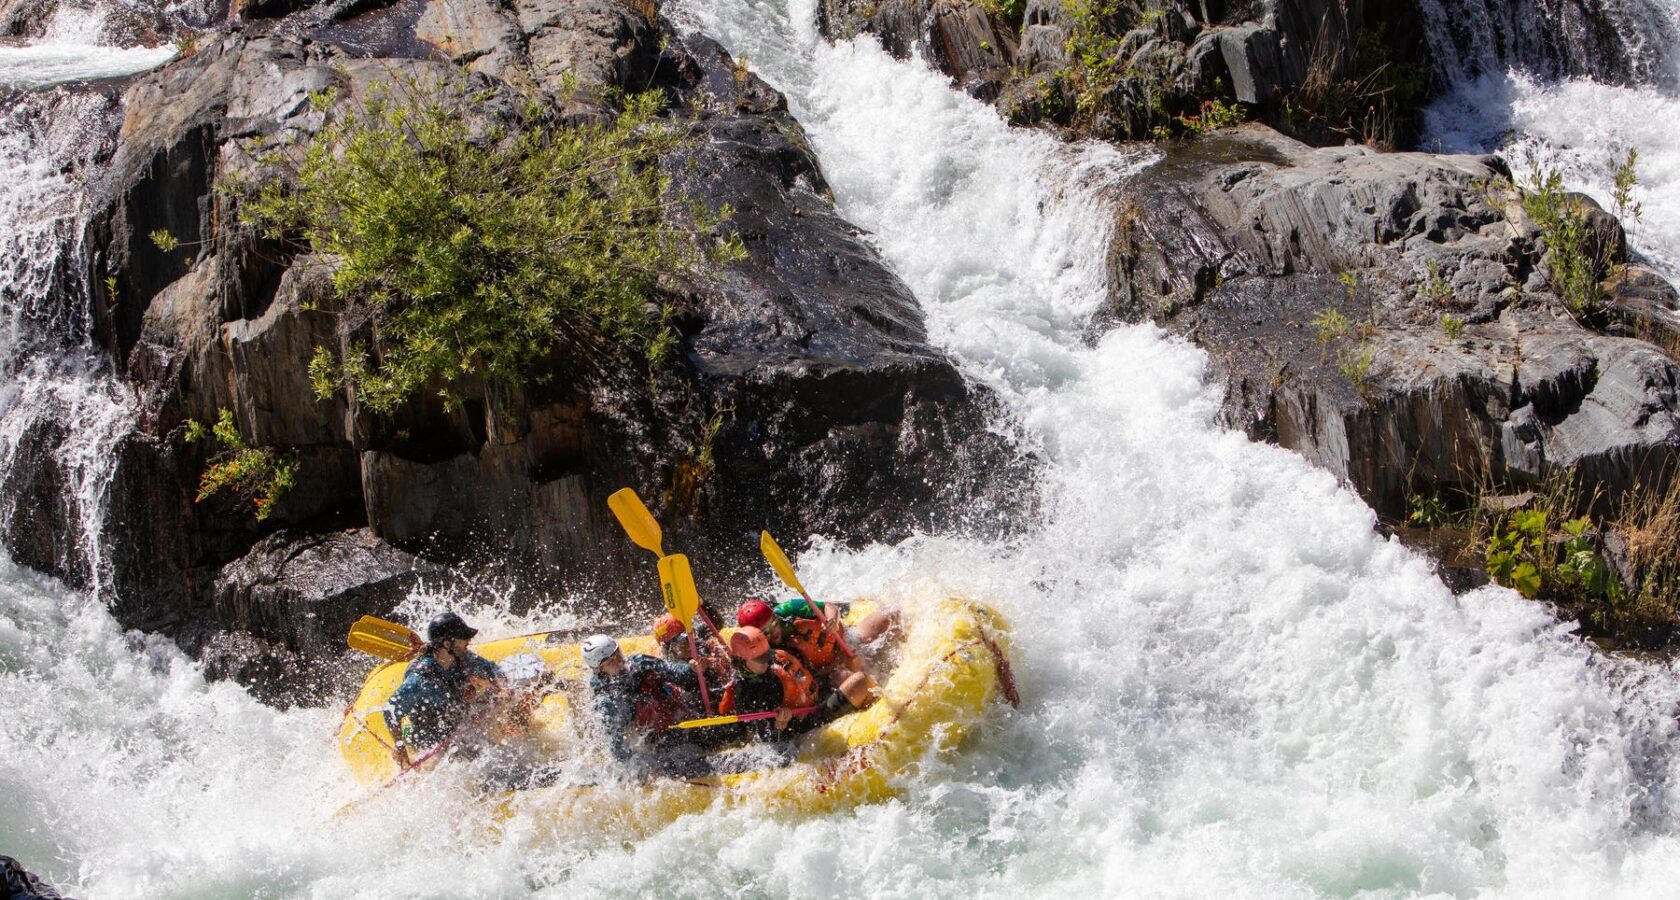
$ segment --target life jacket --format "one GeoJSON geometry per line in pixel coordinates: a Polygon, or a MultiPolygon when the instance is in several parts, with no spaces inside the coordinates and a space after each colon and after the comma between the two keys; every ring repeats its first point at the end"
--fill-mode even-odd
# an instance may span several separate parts
{"type": "Polygon", "coordinates": [[[833,632],[824,628],[821,620],[799,617],[791,619],[784,619],[782,623],[782,638],[778,646],[792,650],[813,670],[821,671],[833,666],[839,653],[839,641],[833,632]]]}
{"type": "Polygon", "coordinates": [[[719,714],[728,715],[736,711],[738,688],[744,678],[774,676],[781,687],[780,707],[798,708],[816,705],[819,687],[810,670],[791,654],[784,650],[775,650],[772,665],[764,676],[741,675],[730,683],[718,705],[719,714]]]}
{"type": "Polygon", "coordinates": [[[667,681],[657,674],[651,672],[642,676],[636,687],[633,700],[636,724],[655,734],[663,733],[677,722],[683,720],[689,703],[687,693],[680,687],[667,681]]]}

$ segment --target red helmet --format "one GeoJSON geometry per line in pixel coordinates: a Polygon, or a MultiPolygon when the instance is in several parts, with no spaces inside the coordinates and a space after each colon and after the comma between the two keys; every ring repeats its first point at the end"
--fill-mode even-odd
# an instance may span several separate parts
{"type": "Polygon", "coordinates": [[[672,615],[666,613],[656,621],[653,627],[653,636],[656,642],[662,644],[682,635],[686,630],[680,621],[672,615]]]}
{"type": "Polygon", "coordinates": [[[742,626],[749,626],[755,629],[760,628],[771,619],[773,612],[770,606],[760,599],[750,599],[739,606],[737,613],[737,623],[742,626]]]}
{"type": "Polygon", "coordinates": [[[770,651],[769,641],[760,629],[750,626],[743,626],[734,632],[730,640],[730,651],[736,657],[743,660],[751,660],[759,658],[770,651]]]}

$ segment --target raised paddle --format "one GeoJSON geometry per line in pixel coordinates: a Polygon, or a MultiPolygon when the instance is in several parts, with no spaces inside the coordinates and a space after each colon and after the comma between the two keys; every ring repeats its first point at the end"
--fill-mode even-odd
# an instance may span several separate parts
{"type": "MultiPolygon", "coordinates": [[[[728,715],[689,720],[677,723],[671,727],[684,729],[693,728],[708,727],[773,718],[777,715],[779,711],[766,711],[749,713],[728,715]]],[[[819,710],[821,706],[810,706],[790,710],[792,716],[797,717],[807,715],[819,710]]]]}
{"type": "Polygon", "coordinates": [[[370,616],[363,616],[352,625],[347,637],[348,647],[391,661],[399,661],[410,658],[419,650],[423,643],[414,631],[400,624],[370,616]]]}
{"type": "MultiPolygon", "coordinates": [[[[818,606],[800,582],[789,559],[768,531],[762,530],[760,543],[761,551],[772,568],[785,584],[797,591],[806,602],[816,618],[826,626],[829,620],[823,609],[818,606]]],[[[843,628],[836,628],[835,635],[839,648],[850,658],[855,658],[855,654],[847,644],[842,633],[843,628]]]]}
{"type": "MultiPolygon", "coordinates": [[[[688,635],[694,667],[706,713],[714,710],[704,672],[704,664],[691,623],[695,614],[700,611],[700,600],[688,560],[683,554],[663,555],[662,533],[657,522],[633,489],[623,488],[609,496],[608,504],[633,542],[659,557],[657,568],[665,608],[678,622],[688,635]]],[[[714,632],[721,634],[716,624],[706,617],[714,632]]]]}

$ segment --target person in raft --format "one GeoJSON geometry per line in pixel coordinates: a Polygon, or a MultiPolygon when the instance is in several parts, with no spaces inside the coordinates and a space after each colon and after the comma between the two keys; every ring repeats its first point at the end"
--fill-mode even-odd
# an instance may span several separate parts
{"type": "Polygon", "coordinates": [[[383,714],[393,739],[393,757],[403,770],[413,765],[416,751],[424,752],[450,738],[466,718],[475,699],[500,691],[503,677],[495,664],[469,650],[468,643],[478,632],[453,612],[448,610],[436,616],[427,626],[426,641],[416,658],[409,663],[402,682],[391,697],[383,714]]]}
{"type": "MultiPolygon", "coordinates": [[[[757,627],[742,626],[730,636],[730,652],[735,661],[735,673],[718,704],[719,715],[726,715],[776,711],[774,719],[762,719],[750,724],[747,734],[759,740],[774,741],[790,730],[795,733],[810,729],[826,719],[826,715],[806,714],[795,720],[795,710],[819,705],[821,685],[810,671],[797,657],[785,650],[773,649],[765,633],[757,627]]],[[[833,714],[846,702],[840,694],[832,693],[816,712],[833,714]]]]}
{"type": "MultiPolygon", "coordinates": [[[[729,653],[719,638],[705,622],[696,621],[693,626],[695,639],[705,664],[704,673],[709,688],[715,693],[721,691],[732,675],[729,653]]],[[[678,619],[670,614],[664,614],[655,622],[652,633],[661,658],[675,663],[688,663],[692,661],[692,652],[688,634],[682,627],[678,619]]]]}
{"type": "MultiPolygon", "coordinates": [[[[660,775],[676,778],[695,778],[713,772],[698,743],[707,736],[671,728],[678,722],[703,715],[693,696],[699,685],[693,662],[681,664],[640,653],[626,657],[614,639],[599,633],[586,638],[581,648],[583,660],[591,674],[592,708],[605,731],[612,756],[638,777],[660,775]]],[[[696,732],[717,731],[713,729],[692,729],[696,732]]]]}
{"type": "MultiPolygon", "coordinates": [[[[840,616],[824,617],[822,603],[811,604],[802,599],[788,601],[773,608],[762,600],[754,598],[742,604],[736,613],[739,625],[758,628],[763,631],[773,647],[792,652],[815,674],[837,687],[856,708],[864,708],[872,702],[878,690],[876,683],[864,669],[862,661],[840,641],[840,616]]],[[[898,623],[896,613],[872,613],[854,630],[848,628],[850,643],[868,643],[878,638],[898,623]]]]}

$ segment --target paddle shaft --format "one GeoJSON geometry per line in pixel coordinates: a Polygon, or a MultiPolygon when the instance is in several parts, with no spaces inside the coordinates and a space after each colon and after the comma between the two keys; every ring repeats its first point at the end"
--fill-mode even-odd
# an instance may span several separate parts
{"type": "MultiPolygon", "coordinates": [[[[688,728],[709,727],[774,718],[779,714],[779,710],[738,714],[686,721],[678,723],[671,727],[678,728],[688,728]]],[[[810,714],[819,710],[821,706],[810,706],[790,710],[792,717],[798,717],[810,714]]]]}

